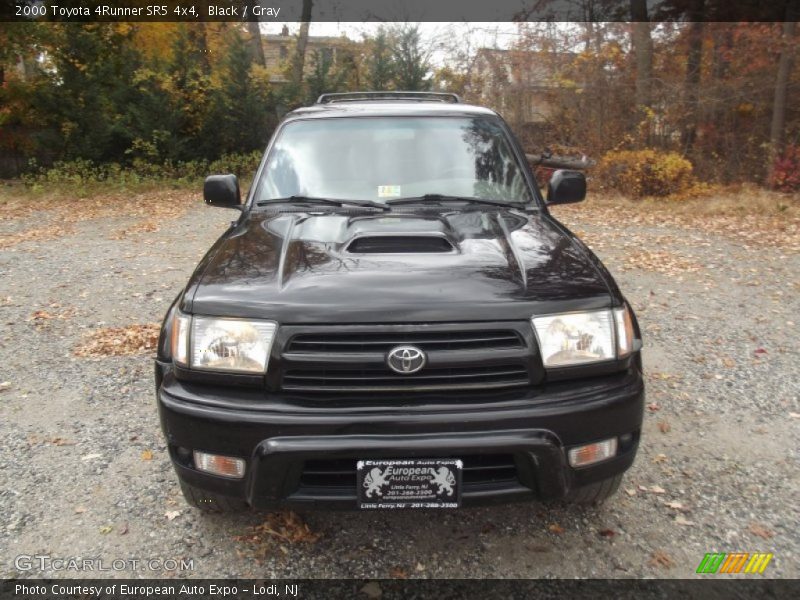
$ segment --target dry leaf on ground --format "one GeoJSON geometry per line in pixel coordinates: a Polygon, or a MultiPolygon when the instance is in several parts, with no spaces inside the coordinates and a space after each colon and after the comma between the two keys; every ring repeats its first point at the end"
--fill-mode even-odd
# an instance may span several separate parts
{"type": "Polygon", "coordinates": [[[615,531],[607,528],[607,529],[600,530],[598,533],[601,537],[610,538],[616,535],[615,531]]]}
{"type": "Polygon", "coordinates": [[[769,539],[775,536],[775,532],[771,530],[764,525],[759,523],[754,522],[749,525],[748,530],[751,534],[755,535],[764,539],[769,539]]]}
{"type": "Polygon", "coordinates": [[[404,569],[400,567],[393,567],[389,572],[390,577],[398,579],[405,579],[408,577],[408,573],[404,569]]]}
{"type": "Polygon", "coordinates": [[[651,557],[648,563],[651,566],[658,566],[669,569],[674,566],[674,562],[671,557],[664,552],[660,550],[655,550],[651,555],[651,557]]]}
{"type": "Polygon", "coordinates": [[[293,511],[269,513],[261,524],[254,526],[250,533],[240,536],[235,536],[235,540],[255,544],[272,539],[280,542],[297,543],[314,543],[320,538],[320,534],[313,532],[308,525],[293,511]]]}
{"type": "Polygon", "coordinates": [[[160,329],[160,325],[155,323],[140,325],[133,325],[125,327],[110,327],[98,329],[87,334],[79,345],[75,347],[73,352],[76,356],[89,357],[120,356],[151,352],[155,350],[157,343],[160,329]]]}
{"type": "Polygon", "coordinates": [[[548,530],[552,533],[558,535],[560,535],[564,533],[564,528],[557,524],[553,523],[548,526],[548,530]]]}

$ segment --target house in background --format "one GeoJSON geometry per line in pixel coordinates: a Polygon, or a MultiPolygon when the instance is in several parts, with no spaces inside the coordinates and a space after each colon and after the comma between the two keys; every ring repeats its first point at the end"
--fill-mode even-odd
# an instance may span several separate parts
{"type": "MultiPolygon", "coordinates": [[[[287,72],[287,67],[291,62],[294,55],[297,39],[296,35],[290,35],[288,27],[284,26],[280,34],[268,34],[261,37],[266,67],[270,73],[270,83],[278,85],[288,83],[287,72]]],[[[312,73],[315,67],[316,56],[320,56],[330,60],[332,65],[336,66],[346,52],[355,42],[344,36],[308,36],[305,59],[303,72],[306,77],[312,73]]]]}
{"type": "Polygon", "coordinates": [[[545,127],[550,123],[554,112],[555,92],[560,89],[557,77],[560,66],[575,57],[571,55],[519,50],[510,50],[490,48],[482,48],[477,51],[472,67],[471,83],[468,93],[471,100],[496,110],[515,128],[545,127]]]}

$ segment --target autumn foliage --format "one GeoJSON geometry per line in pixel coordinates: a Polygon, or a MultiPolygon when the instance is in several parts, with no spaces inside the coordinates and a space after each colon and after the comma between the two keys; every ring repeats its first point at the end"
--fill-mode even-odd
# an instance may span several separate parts
{"type": "Polygon", "coordinates": [[[631,151],[612,151],[604,154],[595,173],[604,185],[623,194],[637,198],[650,196],[661,197],[684,193],[691,189],[695,182],[692,165],[690,161],[674,152],[660,152],[650,149],[631,151]]]}

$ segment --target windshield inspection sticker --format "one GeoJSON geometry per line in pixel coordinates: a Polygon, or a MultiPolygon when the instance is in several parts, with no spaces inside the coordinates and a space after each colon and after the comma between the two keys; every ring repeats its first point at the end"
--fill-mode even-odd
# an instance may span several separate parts
{"type": "Polygon", "coordinates": [[[462,461],[457,459],[411,459],[409,460],[362,460],[357,462],[357,474],[359,507],[363,509],[443,508],[458,508],[460,504],[462,461]]]}
{"type": "Polygon", "coordinates": [[[381,186],[378,186],[378,198],[393,198],[401,196],[401,186],[397,185],[385,185],[381,186]]]}

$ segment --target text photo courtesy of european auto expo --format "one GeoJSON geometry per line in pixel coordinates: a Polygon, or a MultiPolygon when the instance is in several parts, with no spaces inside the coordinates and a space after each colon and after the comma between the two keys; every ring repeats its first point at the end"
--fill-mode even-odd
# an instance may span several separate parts
{"type": "Polygon", "coordinates": [[[800,1],[622,0],[5,0],[0,3],[0,595],[3,600],[184,600],[478,598],[800,598],[800,26],[800,1]]]}

